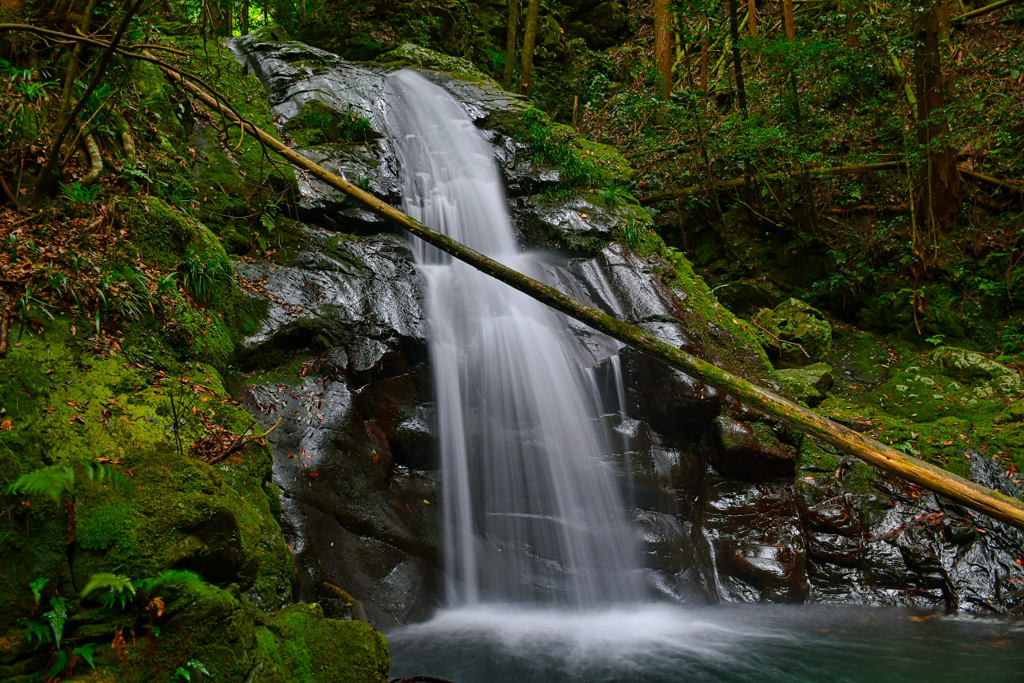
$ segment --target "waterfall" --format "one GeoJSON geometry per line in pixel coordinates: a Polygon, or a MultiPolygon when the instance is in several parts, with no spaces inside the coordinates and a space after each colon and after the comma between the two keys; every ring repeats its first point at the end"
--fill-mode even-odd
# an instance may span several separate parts
{"type": "MultiPolygon", "coordinates": [[[[444,558],[449,604],[456,606],[495,601],[568,604],[581,607],[642,599],[644,591],[635,542],[624,515],[623,499],[609,456],[608,435],[600,428],[601,400],[580,361],[581,347],[558,315],[528,297],[418,241],[412,247],[426,284],[426,306],[437,407],[443,482],[444,558]]],[[[405,212],[464,244],[534,278],[543,275],[537,259],[517,249],[502,182],[490,148],[459,103],[444,90],[407,69],[388,76],[388,127],[400,162],[405,212]]]]}

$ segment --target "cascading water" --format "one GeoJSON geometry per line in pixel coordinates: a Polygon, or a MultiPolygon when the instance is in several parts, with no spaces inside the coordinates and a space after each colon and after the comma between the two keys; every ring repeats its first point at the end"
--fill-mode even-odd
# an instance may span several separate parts
{"type": "MultiPolygon", "coordinates": [[[[467,606],[486,601],[559,602],[580,606],[639,600],[644,592],[634,540],[624,518],[622,496],[610,464],[602,456],[610,450],[599,425],[600,401],[592,381],[575,357],[579,346],[555,313],[522,294],[419,241],[412,246],[426,282],[426,300],[442,456],[445,559],[449,603],[467,606]]],[[[533,257],[518,251],[500,177],[491,150],[458,102],[443,90],[410,70],[389,75],[388,128],[394,139],[404,185],[403,210],[431,227],[521,272],[537,277],[541,269],[533,257]]]]}

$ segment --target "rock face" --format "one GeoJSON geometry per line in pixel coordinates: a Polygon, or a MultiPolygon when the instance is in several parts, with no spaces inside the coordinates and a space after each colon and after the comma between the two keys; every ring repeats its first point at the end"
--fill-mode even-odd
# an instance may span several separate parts
{"type": "MultiPolygon", "coordinates": [[[[835,453],[716,390],[569,321],[580,342],[580,356],[606,389],[605,404],[620,407],[602,418],[619,438],[611,459],[633,482],[633,517],[653,593],[681,601],[850,602],[1009,611],[1020,609],[1012,557],[1024,544],[1019,532],[980,518],[835,453]]],[[[274,455],[274,479],[282,494],[282,524],[296,560],[300,598],[321,603],[329,617],[349,614],[334,586],[364,602],[371,624],[385,626],[424,618],[440,602],[438,487],[429,369],[419,278],[401,238],[378,234],[386,227],[315,183],[304,182],[306,218],[320,227],[305,227],[302,248],[287,263],[240,266],[252,294],[272,302],[269,317],[245,343],[246,368],[279,368],[246,379],[245,404],[267,429],[282,420],[270,437],[274,455]]],[[[249,38],[235,47],[266,84],[279,125],[297,132],[310,131],[311,123],[289,123],[303,111],[356,112],[365,118],[373,139],[325,141],[300,151],[397,202],[396,161],[383,127],[387,68],[416,67],[459,99],[490,141],[509,188],[510,204],[524,246],[557,247],[546,274],[552,285],[681,348],[780,393],[790,393],[811,403],[824,399],[832,374],[822,363],[777,375],[758,340],[763,332],[724,309],[686,261],[669,250],[647,249],[646,256],[623,244],[622,222],[651,222],[635,204],[607,201],[606,190],[589,191],[569,177],[590,144],[569,139],[556,155],[541,147],[529,106],[451,58],[407,45],[377,65],[355,65],[297,43],[261,43],[249,38]]],[[[831,345],[831,328],[818,312],[794,299],[758,316],[757,323],[788,344],[767,348],[781,365],[801,366],[824,359],[831,345]]],[[[1001,385],[992,368],[949,356],[958,373],[988,372],[983,381],[1001,385]]],[[[613,172],[624,173],[610,153],[599,162],[613,172]]],[[[979,458],[976,479],[993,476],[979,458]]]]}
{"type": "Polygon", "coordinates": [[[834,383],[833,368],[826,363],[817,363],[800,368],[779,370],[779,374],[786,386],[796,399],[806,402],[811,407],[816,407],[824,400],[828,391],[834,383]]]}
{"type": "Polygon", "coordinates": [[[774,310],[763,309],[754,316],[753,321],[759,329],[762,342],[777,366],[787,368],[823,361],[831,350],[832,336],[831,327],[823,314],[805,303],[792,298],[778,305],[774,310]]]}

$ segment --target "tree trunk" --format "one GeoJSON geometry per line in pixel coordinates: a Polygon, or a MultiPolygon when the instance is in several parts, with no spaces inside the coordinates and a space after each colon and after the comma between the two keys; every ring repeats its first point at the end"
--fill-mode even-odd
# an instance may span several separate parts
{"type": "Polygon", "coordinates": [[[503,86],[506,91],[511,91],[516,50],[517,34],[517,26],[519,18],[520,10],[519,0],[508,0],[509,13],[508,17],[504,72],[503,86]]]}
{"type": "MultiPolygon", "coordinates": [[[[736,92],[742,120],[747,121],[747,104],[742,64],[742,57],[739,42],[738,9],[738,0],[729,0],[730,33],[732,38],[732,48],[735,76],[736,92]]],[[[750,212],[753,202],[750,179],[750,160],[744,157],[743,164],[744,186],[744,199],[750,212]]]]}
{"type": "Polygon", "coordinates": [[[1024,503],[909,456],[849,428],[832,422],[811,410],[795,404],[652,336],[640,329],[585,305],[552,287],[528,277],[426,226],[297,153],[266,132],[241,122],[225,107],[211,96],[173,72],[165,70],[166,74],[209,107],[261,139],[265,145],[295,165],[305,169],[327,184],[341,191],[375,214],[407,230],[415,236],[538,301],[620,341],[643,353],[725,392],[754,407],[877,467],[1018,528],[1024,529],[1024,503]]]}
{"type": "Polygon", "coordinates": [[[249,32],[249,0],[243,0],[241,7],[240,24],[240,35],[247,35],[249,32]]]}
{"type": "Polygon", "coordinates": [[[751,36],[757,36],[757,21],[756,0],[748,0],[748,12],[749,18],[748,25],[751,36]]]}
{"type": "Polygon", "coordinates": [[[668,0],[653,0],[655,47],[655,59],[662,82],[661,94],[663,98],[668,98],[671,93],[672,85],[672,72],[671,35],[670,31],[671,25],[670,13],[668,0]]]}
{"type": "Polygon", "coordinates": [[[704,21],[705,25],[701,41],[700,68],[700,91],[706,95],[708,92],[708,37],[710,30],[709,20],[705,14],[704,21]]]}
{"type": "Polygon", "coordinates": [[[540,0],[529,0],[527,19],[524,38],[522,56],[521,81],[521,93],[529,97],[533,84],[533,63],[534,51],[540,7],[540,0]]]}
{"type": "Polygon", "coordinates": [[[747,105],[742,63],[742,56],[739,44],[738,9],[738,4],[737,0],[729,0],[729,9],[730,31],[732,42],[732,50],[735,78],[736,93],[739,107],[742,116],[745,121],[747,114],[747,105]]]}
{"type": "Polygon", "coordinates": [[[915,83],[917,106],[918,140],[926,155],[926,169],[922,180],[923,190],[922,202],[932,227],[945,222],[960,211],[961,196],[956,163],[956,151],[949,144],[949,130],[945,109],[946,101],[950,94],[948,81],[941,71],[940,39],[948,25],[948,12],[942,0],[934,0],[919,13],[915,34],[915,83]]]}
{"type": "Polygon", "coordinates": [[[226,6],[224,13],[225,20],[224,24],[225,28],[225,37],[229,38],[233,36],[233,19],[232,12],[233,0],[224,0],[226,6]]]}
{"type": "MultiPolygon", "coordinates": [[[[71,54],[62,90],[56,129],[60,131],[70,110],[75,80],[77,78],[79,62],[85,50],[85,44],[80,42],[74,46],[71,54]]],[[[89,0],[78,29],[84,34],[88,34],[92,15],[98,0],[89,0]]]]}
{"type": "Polygon", "coordinates": [[[785,29],[787,38],[791,39],[795,38],[795,30],[793,4],[793,0],[783,0],[783,9],[785,29]]]}

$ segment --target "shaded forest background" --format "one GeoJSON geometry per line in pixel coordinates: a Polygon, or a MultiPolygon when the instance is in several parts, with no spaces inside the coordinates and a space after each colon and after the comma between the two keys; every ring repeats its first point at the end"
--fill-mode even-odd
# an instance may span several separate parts
{"type": "MultiPolygon", "coordinates": [[[[1010,361],[1024,350],[1023,269],[1024,113],[1024,6],[1017,2],[811,0],[778,2],[671,0],[642,1],[394,0],[199,0],[141,3],[135,31],[224,37],[279,23],[291,36],[356,60],[370,60],[408,40],[467,59],[583,135],[619,147],[638,171],[635,183],[611,191],[639,199],[654,214],[660,235],[695,263],[723,301],[744,315],[795,296],[847,322],[923,345],[949,342],[995,352],[1010,361]]],[[[77,58],[68,44],[42,64],[30,38],[12,36],[3,49],[9,109],[37,106],[39,97],[76,101],[65,64],[77,58]]],[[[3,1],[7,21],[31,20],[53,29],[72,32],[108,21],[117,13],[105,3],[3,1]]],[[[29,185],[35,153],[7,138],[1,175],[29,185]]],[[[63,113],[42,128],[38,148],[65,123],[63,113]]],[[[44,179],[56,160],[42,162],[44,179]]]]}

